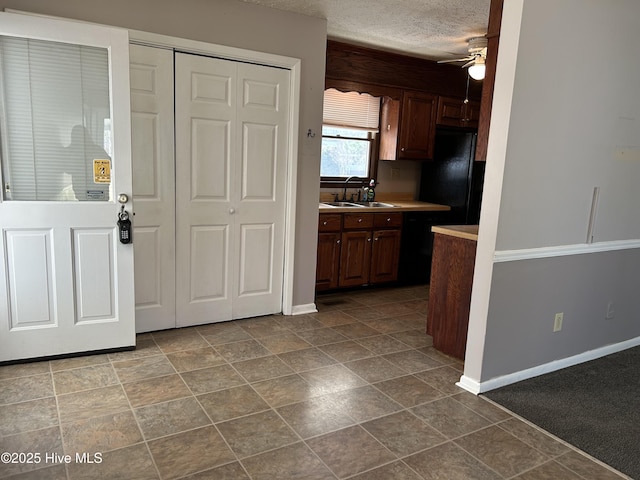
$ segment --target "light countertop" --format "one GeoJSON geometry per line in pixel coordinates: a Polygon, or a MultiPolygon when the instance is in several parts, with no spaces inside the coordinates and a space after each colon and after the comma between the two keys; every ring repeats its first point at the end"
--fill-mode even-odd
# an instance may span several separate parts
{"type": "Polygon", "coordinates": [[[376,201],[382,202],[394,205],[393,207],[334,207],[323,204],[322,201],[333,201],[332,195],[321,195],[319,206],[320,213],[350,213],[354,212],[367,213],[383,212],[386,213],[391,212],[422,211],[449,211],[451,208],[447,205],[443,205],[413,200],[407,194],[389,194],[376,195],[376,201]]]}
{"type": "Polygon", "coordinates": [[[466,239],[474,241],[477,241],[478,237],[478,225],[448,225],[446,226],[433,226],[431,230],[435,233],[466,239]]]}

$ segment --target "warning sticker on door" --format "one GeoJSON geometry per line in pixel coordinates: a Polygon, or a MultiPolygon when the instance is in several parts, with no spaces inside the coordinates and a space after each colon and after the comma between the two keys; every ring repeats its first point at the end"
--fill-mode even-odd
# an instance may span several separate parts
{"type": "Polygon", "coordinates": [[[111,177],[110,160],[106,159],[94,159],[93,161],[94,183],[98,184],[111,183],[111,177]]]}

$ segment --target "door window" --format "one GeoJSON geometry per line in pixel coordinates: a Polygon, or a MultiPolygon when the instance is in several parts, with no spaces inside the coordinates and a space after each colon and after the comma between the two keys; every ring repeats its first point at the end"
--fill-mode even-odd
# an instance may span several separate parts
{"type": "Polygon", "coordinates": [[[111,201],[113,197],[111,177],[112,137],[109,86],[109,62],[107,49],[94,47],[6,36],[0,36],[0,124],[2,183],[3,201],[111,201]]]}

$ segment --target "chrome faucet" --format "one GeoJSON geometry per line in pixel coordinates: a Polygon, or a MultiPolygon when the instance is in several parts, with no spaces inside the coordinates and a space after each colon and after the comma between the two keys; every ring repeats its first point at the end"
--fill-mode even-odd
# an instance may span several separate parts
{"type": "Polygon", "coordinates": [[[346,189],[347,191],[349,181],[353,179],[353,178],[357,178],[357,176],[349,176],[345,181],[343,192],[342,201],[346,201],[346,189]]]}

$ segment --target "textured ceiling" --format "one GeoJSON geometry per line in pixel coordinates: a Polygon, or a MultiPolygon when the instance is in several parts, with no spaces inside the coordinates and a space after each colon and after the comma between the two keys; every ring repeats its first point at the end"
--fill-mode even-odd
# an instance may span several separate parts
{"type": "Polygon", "coordinates": [[[242,0],[248,2],[274,8],[327,19],[327,29],[329,39],[403,53],[414,56],[435,60],[455,58],[467,54],[467,39],[485,35],[488,19],[490,0],[291,0],[242,0]]]}

